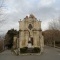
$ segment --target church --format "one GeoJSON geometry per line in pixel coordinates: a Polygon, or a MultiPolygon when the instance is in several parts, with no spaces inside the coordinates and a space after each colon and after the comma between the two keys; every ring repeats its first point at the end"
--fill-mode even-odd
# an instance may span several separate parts
{"type": "Polygon", "coordinates": [[[43,52],[44,48],[44,38],[42,34],[41,23],[41,21],[40,20],[36,20],[38,19],[32,14],[29,15],[31,16],[26,16],[22,21],[20,18],[19,25],[19,35],[18,36],[20,37],[14,36],[13,47],[13,49],[14,47],[16,51],[17,49],[18,54],[24,54],[31,53],[31,54],[35,53],[39,53],[43,52]]]}

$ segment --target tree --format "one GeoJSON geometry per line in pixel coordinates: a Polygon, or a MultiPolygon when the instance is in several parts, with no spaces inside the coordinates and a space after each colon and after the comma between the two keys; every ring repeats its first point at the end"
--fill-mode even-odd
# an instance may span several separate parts
{"type": "Polygon", "coordinates": [[[49,30],[60,30],[60,18],[56,19],[55,19],[50,22],[49,23],[49,30]]]}
{"type": "Polygon", "coordinates": [[[15,35],[18,35],[18,31],[13,29],[10,30],[9,29],[5,36],[5,46],[10,49],[11,47],[12,49],[13,43],[13,39],[15,35]]]}
{"type": "Polygon", "coordinates": [[[6,9],[6,6],[4,4],[5,0],[1,0],[0,3],[0,26],[1,28],[4,23],[6,18],[5,16],[6,16],[4,13],[4,9],[6,9]]]}
{"type": "MultiPolygon", "coordinates": [[[[58,46],[58,43],[60,47],[60,18],[57,19],[53,20],[50,22],[49,23],[49,30],[50,30],[54,31],[53,32],[52,31],[53,35],[54,47],[57,43],[58,46]]],[[[51,36],[52,36],[52,35],[51,34],[51,36]]]]}
{"type": "Polygon", "coordinates": [[[58,30],[47,30],[43,32],[45,44],[47,45],[54,46],[54,48],[57,44],[57,47],[59,43],[60,45],[60,31],[58,30]]]}
{"type": "Polygon", "coordinates": [[[0,52],[4,51],[3,50],[3,40],[0,40],[0,52]]]}

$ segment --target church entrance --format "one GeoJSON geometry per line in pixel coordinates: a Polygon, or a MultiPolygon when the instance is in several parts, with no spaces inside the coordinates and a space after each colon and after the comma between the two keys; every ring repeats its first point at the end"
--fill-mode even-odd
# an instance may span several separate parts
{"type": "Polygon", "coordinates": [[[33,37],[31,37],[31,43],[33,46],[33,37]]]}
{"type": "Polygon", "coordinates": [[[28,48],[32,48],[33,46],[33,37],[30,37],[28,41],[28,48]]]}

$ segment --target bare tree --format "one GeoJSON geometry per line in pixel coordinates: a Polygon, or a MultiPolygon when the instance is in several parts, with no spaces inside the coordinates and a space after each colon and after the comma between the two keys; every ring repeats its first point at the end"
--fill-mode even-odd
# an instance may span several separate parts
{"type": "Polygon", "coordinates": [[[60,18],[56,19],[55,19],[50,22],[49,23],[49,30],[60,30],[60,18]]]}
{"type": "Polygon", "coordinates": [[[3,7],[4,0],[2,0],[2,2],[0,4],[0,17],[2,14],[2,9],[4,6],[3,7]]]}
{"type": "Polygon", "coordinates": [[[2,9],[6,9],[6,6],[4,4],[5,0],[1,0],[0,7],[0,27],[2,27],[3,23],[4,23],[6,18],[5,19],[6,14],[5,16],[3,11],[5,11],[2,9]]]}
{"type": "Polygon", "coordinates": [[[54,44],[54,48],[55,47],[56,42],[60,42],[60,37],[59,39],[60,35],[60,18],[53,20],[50,22],[49,23],[49,30],[51,30],[53,34],[51,35],[53,38],[54,43],[53,41],[54,44]]]}
{"type": "Polygon", "coordinates": [[[47,30],[43,32],[44,37],[44,41],[46,45],[54,46],[55,47],[59,45],[60,47],[60,31],[58,30],[47,30]]]}

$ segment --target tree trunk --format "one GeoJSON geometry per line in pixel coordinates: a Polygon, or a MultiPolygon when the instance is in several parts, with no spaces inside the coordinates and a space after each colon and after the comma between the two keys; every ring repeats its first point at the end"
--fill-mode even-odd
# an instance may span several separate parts
{"type": "Polygon", "coordinates": [[[55,39],[54,41],[54,49],[55,47],[55,39]]]}

